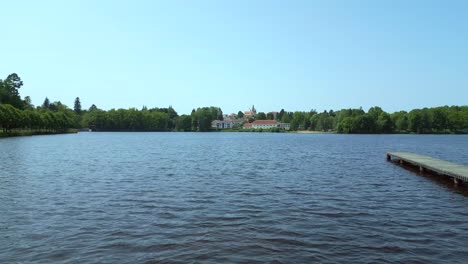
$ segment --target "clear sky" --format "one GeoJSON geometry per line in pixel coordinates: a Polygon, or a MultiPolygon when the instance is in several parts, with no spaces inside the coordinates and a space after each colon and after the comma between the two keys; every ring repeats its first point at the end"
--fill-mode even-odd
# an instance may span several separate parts
{"type": "Polygon", "coordinates": [[[259,111],[278,111],[282,108],[288,111],[318,109],[367,108],[377,105],[390,112],[415,108],[445,105],[468,105],[468,1],[389,0],[385,1],[332,1],[291,1],[279,0],[211,1],[101,0],[15,1],[2,1],[0,8],[0,78],[5,78],[10,73],[17,72],[25,83],[20,92],[22,96],[30,95],[34,104],[40,105],[47,95],[51,101],[59,100],[71,107],[75,97],[80,96],[83,107],[87,108],[93,103],[102,109],[137,107],[166,107],[171,105],[181,114],[190,112],[192,108],[204,106],[220,106],[225,113],[248,109],[253,103],[259,111]]]}

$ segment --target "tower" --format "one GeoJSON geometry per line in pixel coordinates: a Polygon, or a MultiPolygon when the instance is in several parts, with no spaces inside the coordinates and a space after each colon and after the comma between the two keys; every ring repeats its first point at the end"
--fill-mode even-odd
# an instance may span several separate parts
{"type": "Polygon", "coordinates": [[[257,112],[256,111],[255,106],[254,108],[254,104],[251,109],[252,116],[254,116],[255,117],[257,112]]]}

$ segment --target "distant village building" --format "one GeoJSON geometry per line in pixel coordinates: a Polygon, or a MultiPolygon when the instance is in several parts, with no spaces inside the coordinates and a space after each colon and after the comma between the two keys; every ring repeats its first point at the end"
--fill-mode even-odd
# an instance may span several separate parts
{"type": "Polygon", "coordinates": [[[275,120],[257,120],[252,123],[252,128],[257,129],[267,129],[274,128],[278,127],[278,122],[275,120]]]}
{"type": "Polygon", "coordinates": [[[279,123],[278,125],[280,126],[277,126],[281,129],[288,130],[290,129],[290,123],[279,123]]]}
{"type": "Polygon", "coordinates": [[[279,123],[278,121],[274,120],[257,120],[251,123],[246,123],[243,125],[243,129],[265,129],[278,128],[286,130],[289,130],[290,128],[290,123],[279,123]]]}
{"type": "Polygon", "coordinates": [[[244,112],[244,118],[246,119],[251,118],[255,118],[257,114],[257,112],[253,104],[252,108],[247,111],[244,112]]]}
{"type": "Polygon", "coordinates": [[[229,114],[224,114],[223,116],[223,120],[227,120],[229,119],[233,120],[236,119],[237,115],[234,113],[230,113],[232,114],[227,115],[229,114]]]}
{"type": "Polygon", "coordinates": [[[252,127],[252,123],[246,123],[243,125],[243,129],[251,129],[252,127]]]}
{"type": "Polygon", "coordinates": [[[245,121],[244,119],[240,118],[236,118],[236,116],[235,114],[232,114],[228,115],[223,115],[223,120],[216,120],[212,121],[211,126],[212,128],[219,129],[229,129],[233,128],[238,127],[244,123],[245,121]]]}
{"type": "Polygon", "coordinates": [[[219,120],[215,120],[213,121],[212,122],[212,128],[221,129],[226,129],[233,128],[235,124],[232,120],[225,120],[221,121],[219,120]]]}

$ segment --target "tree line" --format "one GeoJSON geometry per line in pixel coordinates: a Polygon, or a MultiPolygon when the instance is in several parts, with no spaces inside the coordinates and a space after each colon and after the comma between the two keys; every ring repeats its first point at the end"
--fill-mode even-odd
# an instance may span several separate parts
{"type": "Polygon", "coordinates": [[[345,109],[338,111],[325,111],[318,113],[313,110],[309,112],[296,112],[283,115],[282,121],[291,121],[291,129],[296,130],[302,129],[306,130],[323,131],[335,131],[339,133],[355,134],[362,133],[464,133],[468,132],[468,106],[447,106],[419,109],[415,109],[408,112],[402,111],[391,113],[384,112],[379,106],[372,107],[366,112],[362,109],[345,109]]]}
{"type": "Polygon", "coordinates": [[[222,110],[218,107],[205,107],[193,109],[191,115],[178,115],[176,111],[170,106],[167,108],[150,108],[144,107],[140,110],[135,108],[125,109],[113,109],[106,111],[97,108],[88,110],[82,114],[81,123],[83,127],[91,127],[101,131],[206,131],[210,130],[212,120],[222,119],[222,110]]]}
{"type": "Polygon", "coordinates": [[[3,134],[8,134],[16,129],[41,130],[47,132],[60,132],[72,128],[78,127],[78,119],[75,113],[65,105],[58,102],[49,103],[47,98],[42,106],[36,108],[32,105],[30,97],[26,96],[23,100],[20,96],[19,90],[23,85],[23,83],[18,75],[14,73],[9,75],[4,80],[0,79],[0,127],[3,134]]]}
{"type": "Polygon", "coordinates": [[[24,83],[16,73],[7,76],[4,80],[0,79],[0,129],[4,134],[8,134],[15,130],[43,130],[50,132],[62,132],[71,128],[94,128],[101,131],[209,131],[213,120],[222,119],[223,113],[219,107],[203,107],[194,109],[190,115],[180,115],[170,106],[166,108],[150,108],[144,107],[140,109],[133,108],[127,109],[112,109],[107,111],[99,109],[94,103],[89,109],[82,109],[79,96],[75,99],[73,110],[59,101],[52,102],[46,97],[41,105],[36,107],[32,103],[30,97],[21,98],[19,91],[24,83]]]}
{"type": "MultiPolygon", "coordinates": [[[[29,96],[21,98],[19,91],[23,84],[22,79],[14,73],[7,76],[4,80],[0,79],[0,127],[4,134],[16,129],[43,130],[53,132],[60,132],[72,128],[89,127],[102,131],[210,131],[212,120],[223,120],[223,113],[220,107],[202,107],[195,109],[188,115],[180,115],[170,106],[166,108],[117,109],[105,110],[100,109],[94,104],[88,109],[82,109],[80,98],[76,98],[72,109],[58,101],[52,102],[46,97],[42,105],[34,107],[29,96]]],[[[276,114],[259,112],[256,117],[246,121],[275,119],[283,123],[290,123],[292,130],[332,131],[342,133],[468,133],[468,106],[445,106],[387,113],[377,106],[371,108],[366,113],[362,108],[356,109],[344,109],[337,111],[332,110],[320,112],[313,110],[306,112],[299,111],[293,112],[288,112],[283,109],[276,114]]],[[[239,111],[236,118],[243,118],[243,112],[239,111]]]]}

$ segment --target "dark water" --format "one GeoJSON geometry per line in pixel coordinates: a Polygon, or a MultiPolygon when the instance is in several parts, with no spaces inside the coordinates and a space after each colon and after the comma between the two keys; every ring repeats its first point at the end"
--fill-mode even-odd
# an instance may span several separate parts
{"type": "Polygon", "coordinates": [[[386,161],[385,151],[412,151],[468,165],[468,136],[367,135],[328,135],[221,133],[83,133],[75,135],[43,136],[0,139],[0,263],[252,263],[256,262],[279,263],[468,263],[468,197],[465,190],[433,177],[422,176],[386,161]]]}

